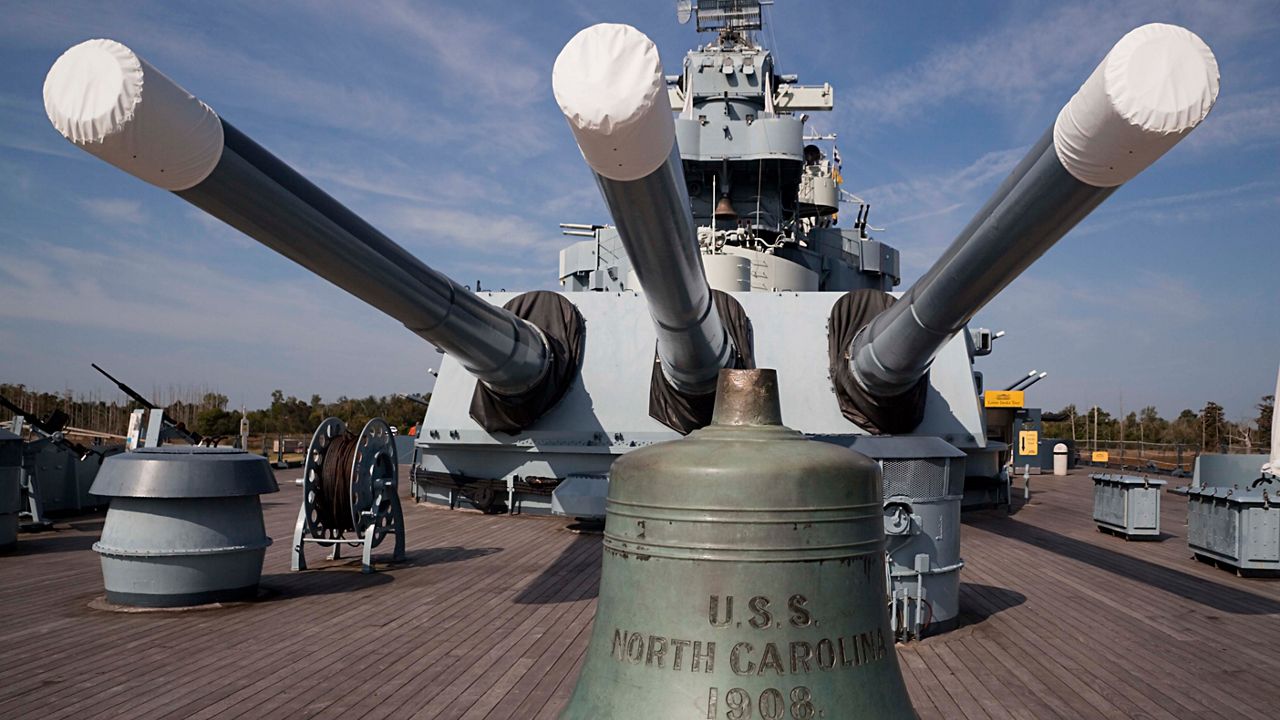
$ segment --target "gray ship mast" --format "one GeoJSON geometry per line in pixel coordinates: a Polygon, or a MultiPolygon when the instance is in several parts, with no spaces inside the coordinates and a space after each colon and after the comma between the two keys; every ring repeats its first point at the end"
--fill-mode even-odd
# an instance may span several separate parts
{"type": "MultiPolygon", "coordinates": [[[[805,134],[810,113],[831,111],[835,94],[830,84],[801,85],[798,76],[777,71],[774,54],[756,40],[764,22],[762,7],[773,3],[756,0],[705,0],[677,5],[681,23],[693,19],[698,33],[714,34],[714,39],[686,54],[681,74],[667,76],[669,102],[675,118],[677,142],[703,264],[711,288],[728,292],[890,290],[900,282],[898,250],[869,237],[867,220],[869,205],[841,190],[841,165],[834,135],[805,134]],[[842,197],[853,201],[851,211],[841,212],[842,197]]],[[[564,234],[588,238],[561,251],[560,281],[566,289],[578,291],[640,290],[639,282],[615,226],[565,223],[564,234]]]]}

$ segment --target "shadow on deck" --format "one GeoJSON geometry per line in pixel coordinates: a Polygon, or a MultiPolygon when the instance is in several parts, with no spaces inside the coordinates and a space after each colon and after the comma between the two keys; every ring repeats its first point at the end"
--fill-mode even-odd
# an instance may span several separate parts
{"type": "Polygon", "coordinates": [[[1018,542],[1024,543],[1045,551],[1080,562],[1135,582],[1139,582],[1225,613],[1247,615],[1280,614],[1280,603],[1270,598],[1241,590],[1197,576],[1083,541],[1040,527],[1009,518],[1000,519],[988,517],[965,518],[964,523],[1018,542]]]}

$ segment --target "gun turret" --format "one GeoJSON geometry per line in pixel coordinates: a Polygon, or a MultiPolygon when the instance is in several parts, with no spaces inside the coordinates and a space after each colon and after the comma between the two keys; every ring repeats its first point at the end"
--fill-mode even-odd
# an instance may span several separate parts
{"type": "Polygon", "coordinates": [[[555,354],[541,328],[505,309],[492,305],[419,260],[220,117],[214,111],[121,44],[110,40],[91,40],[72,47],[54,63],[43,86],[46,111],[53,125],[73,144],[139,178],[175,194],[403,323],[407,328],[452,355],[487,388],[502,398],[523,398],[543,386],[555,354]]]}
{"type": "Polygon", "coordinates": [[[1033,377],[1028,378],[1017,384],[1013,389],[1016,390],[1024,391],[1044,378],[1049,374],[1046,372],[1041,372],[1033,377]]]}
{"type": "Polygon", "coordinates": [[[1037,373],[1037,370],[1033,369],[1027,375],[1020,378],[1013,383],[1010,384],[1003,390],[1008,391],[1016,390],[1022,385],[1029,380],[1036,377],[1037,373]]]}
{"type": "Polygon", "coordinates": [[[1150,165],[1199,124],[1212,108],[1218,94],[1219,70],[1210,48],[1194,33],[1175,25],[1149,24],[1129,32],[1115,46],[1058,115],[1055,123],[1037,142],[939,260],[897,302],[874,318],[850,343],[847,356],[858,385],[872,397],[885,398],[907,393],[927,372],[936,354],[980,309],[1119,187],[1150,165]]]}
{"type": "Polygon", "coordinates": [[[646,299],[657,334],[657,353],[665,379],[680,393],[704,395],[714,392],[719,371],[735,363],[735,348],[719,314],[704,271],[675,135],[675,128],[658,51],[650,39],[632,26],[599,23],[576,34],[558,55],[553,72],[553,91],[584,157],[593,172],[646,299]]]}

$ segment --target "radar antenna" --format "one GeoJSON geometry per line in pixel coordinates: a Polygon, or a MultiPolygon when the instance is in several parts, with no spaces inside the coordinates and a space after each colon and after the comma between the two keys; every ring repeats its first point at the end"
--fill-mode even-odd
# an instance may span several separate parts
{"type": "Polygon", "coordinates": [[[693,6],[692,0],[677,0],[676,7],[676,13],[679,24],[683,25],[688,23],[692,16],[693,6]]]}
{"type": "MultiPolygon", "coordinates": [[[[740,34],[763,28],[761,6],[772,5],[773,0],[699,0],[696,6],[697,32],[718,31],[722,36],[740,34]]],[[[677,7],[678,17],[682,17],[682,7],[688,3],[681,1],[677,7]]]]}

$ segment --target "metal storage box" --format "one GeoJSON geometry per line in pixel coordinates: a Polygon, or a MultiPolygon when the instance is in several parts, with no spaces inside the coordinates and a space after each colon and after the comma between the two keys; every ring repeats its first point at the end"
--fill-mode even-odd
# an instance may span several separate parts
{"type": "Polygon", "coordinates": [[[1126,475],[1093,474],[1094,488],[1094,503],[1093,518],[1100,530],[1112,532],[1128,538],[1152,538],[1160,536],[1160,496],[1166,481],[1126,475]]]}
{"type": "Polygon", "coordinates": [[[1193,488],[1188,491],[1188,545],[1198,559],[1213,562],[1233,568],[1239,574],[1280,572],[1280,507],[1276,506],[1276,488],[1269,484],[1255,489],[1247,485],[1243,488],[1216,486],[1193,488]]]}

